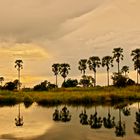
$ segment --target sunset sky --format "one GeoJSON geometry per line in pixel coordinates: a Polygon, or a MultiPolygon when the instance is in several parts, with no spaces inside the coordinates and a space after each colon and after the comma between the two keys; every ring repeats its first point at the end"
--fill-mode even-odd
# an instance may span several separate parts
{"type": "MultiPolygon", "coordinates": [[[[98,56],[101,58],[107,55],[112,55],[113,48],[118,47],[122,47],[124,50],[124,60],[121,64],[121,66],[126,65],[130,66],[130,77],[135,80],[136,79],[136,75],[133,69],[133,64],[130,54],[132,49],[140,48],[140,0],[0,0],[0,57],[1,55],[0,64],[0,76],[5,77],[5,82],[13,80],[17,78],[17,72],[14,66],[14,61],[17,59],[22,59],[24,63],[24,68],[22,71],[22,82],[24,87],[32,86],[39,83],[44,80],[55,82],[55,78],[51,70],[52,63],[68,63],[72,66],[68,78],[79,78],[81,74],[78,70],[78,62],[80,59],[87,58],[87,59],[91,56],[98,56]]],[[[100,68],[97,72],[97,84],[106,85],[106,68],[100,68]]],[[[116,71],[116,63],[114,62],[115,67],[111,69],[111,73],[116,71]]],[[[63,81],[62,77],[59,77],[59,85],[63,81]]],[[[92,72],[87,71],[90,76],[92,72]]]]}

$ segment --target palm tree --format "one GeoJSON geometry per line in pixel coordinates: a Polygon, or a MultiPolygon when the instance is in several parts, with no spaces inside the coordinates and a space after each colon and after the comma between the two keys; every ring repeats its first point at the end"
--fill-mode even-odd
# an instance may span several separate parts
{"type": "Polygon", "coordinates": [[[56,75],[56,86],[58,86],[57,83],[57,77],[59,72],[60,64],[56,63],[57,64],[53,64],[52,67],[52,72],[53,70],[55,77],[56,75]]]}
{"type": "Polygon", "coordinates": [[[19,82],[18,87],[20,91],[20,84],[21,86],[20,81],[20,70],[23,69],[23,61],[21,60],[16,60],[15,63],[15,68],[17,68],[18,72],[18,80],[19,82]]]}
{"type": "Polygon", "coordinates": [[[114,48],[113,51],[113,55],[114,53],[113,59],[116,59],[116,61],[118,64],[118,74],[120,71],[120,60],[123,60],[123,53],[122,55],[123,51],[123,48],[114,48]]]}
{"type": "Polygon", "coordinates": [[[126,73],[129,73],[129,66],[123,66],[121,70],[122,74],[123,72],[126,78],[126,73]]]}
{"type": "Polygon", "coordinates": [[[69,73],[70,67],[70,65],[66,63],[62,63],[64,64],[60,64],[60,70],[59,68],[61,76],[64,78],[64,82],[65,82],[65,78],[66,78],[69,73]]]}
{"type": "Polygon", "coordinates": [[[4,81],[4,77],[0,77],[0,78],[1,88],[2,86],[2,82],[4,81]]]}
{"type": "Polygon", "coordinates": [[[138,75],[140,72],[140,49],[134,49],[136,50],[132,50],[131,56],[134,57],[132,59],[134,62],[134,68],[137,72],[137,85],[139,83],[138,80],[138,75]]]}
{"type": "Polygon", "coordinates": [[[79,62],[79,64],[78,68],[81,72],[81,74],[82,72],[84,76],[85,75],[85,71],[87,67],[87,59],[81,59],[79,62]]]}
{"type": "Polygon", "coordinates": [[[110,67],[113,67],[113,58],[110,56],[106,56],[102,58],[102,64],[103,68],[105,65],[107,69],[107,81],[109,87],[109,71],[110,67]]]}
{"type": "Polygon", "coordinates": [[[100,67],[101,61],[100,63],[100,58],[97,56],[94,56],[90,57],[87,63],[88,63],[89,67],[89,69],[93,71],[94,73],[94,77],[95,81],[94,86],[96,86],[96,69],[100,67]]]}

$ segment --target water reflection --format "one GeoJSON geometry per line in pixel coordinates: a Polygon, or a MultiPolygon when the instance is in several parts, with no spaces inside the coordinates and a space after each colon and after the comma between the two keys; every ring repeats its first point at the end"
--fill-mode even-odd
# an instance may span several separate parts
{"type": "Polygon", "coordinates": [[[20,107],[20,103],[18,106],[18,115],[15,119],[15,125],[18,126],[23,126],[24,122],[23,121],[23,116],[21,116],[21,114],[20,110],[21,112],[20,107]]]}
{"type": "Polygon", "coordinates": [[[102,121],[101,117],[98,117],[97,109],[95,105],[95,113],[90,115],[89,124],[91,128],[98,129],[102,127],[102,121]]]}
{"type": "Polygon", "coordinates": [[[83,109],[79,116],[80,120],[80,123],[83,125],[88,125],[88,115],[86,114],[86,110],[85,107],[83,112],[83,109]]]}
{"type": "Polygon", "coordinates": [[[134,130],[135,133],[140,135],[140,113],[139,102],[138,105],[138,111],[136,113],[136,122],[133,124],[135,125],[134,130]]]}
{"type": "Polygon", "coordinates": [[[115,127],[115,117],[113,116],[112,118],[110,111],[110,107],[108,107],[108,116],[103,118],[103,123],[105,128],[110,129],[115,127]]]}
{"type": "Polygon", "coordinates": [[[130,108],[126,106],[126,107],[123,108],[122,111],[125,116],[130,116],[131,114],[130,108]]]}
{"type": "Polygon", "coordinates": [[[69,111],[65,105],[60,112],[58,109],[59,108],[56,108],[54,113],[53,114],[53,119],[54,121],[58,121],[67,122],[71,120],[71,115],[69,111]]]}
{"type": "Polygon", "coordinates": [[[116,130],[115,131],[116,136],[119,137],[123,137],[125,134],[125,122],[122,122],[121,115],[121,109],[119,109],[119,120],[115,127],[116,130]]]}

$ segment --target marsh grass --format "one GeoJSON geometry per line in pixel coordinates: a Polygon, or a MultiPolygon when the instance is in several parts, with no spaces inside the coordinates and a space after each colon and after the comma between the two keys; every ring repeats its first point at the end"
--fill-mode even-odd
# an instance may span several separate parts
{"type": "Polygon", "coordinates": [[[43,92],[37,92],[33,91],[27,92],[14,92],[4,91],[0,91],[0,104],[8,104],[13,105],[22,102],[24,103],[26,107],[28,107],[34,102],[38,103],[39,105],[46,106],[54,106],[62,104],[75,105],[84,105],[107,104],[113,105],[116,104],[123,102],[132,102],[139,101],[140,99],[140,86],[132,86],[130,87],[125,88],[105,87],[85,88],[61,88],[43,92]]]}

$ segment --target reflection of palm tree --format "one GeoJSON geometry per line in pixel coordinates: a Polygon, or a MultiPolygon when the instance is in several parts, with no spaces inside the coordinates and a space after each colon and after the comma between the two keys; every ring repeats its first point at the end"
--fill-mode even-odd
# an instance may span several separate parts
{"type": "Polygon", "coordinates": [[[85,110],[81,112],[79,116],[80,120],[80,123],[83,125],[87,125],[88,123],[88,115],[86,113],[86,109],[83,109],[85,110]]]}
{"type": "Polygon", "coordinates": [[[122,110],[124,115],[126,116],[130,116],[131,115],[130,108],[126,107],[125,106],[122,110]]]}
{"type": "Polygon", "coordinates": [[[15,117],[15,125],[18,126],[23,126],[24,122],[23,121],[23,116],[21,116],[20,109],[20,105],[19,103],[18,110],[18,115],[16,119],[15,117]]]}
{"type": "Polygon", "coordinates": [[[115,121],[115,117],[112,117],[111,119],[110,107],[108,107],[108,117],[106,118],[105,116],[103,119],[104,127],[106,128],[110,128],[108,129],[113,128],[114,128],[115,124],[114,119],[115,121]]]}
{"type": "Polygon", "coordinates": [[[118,124],[114,127],[116,128],[115,133],[117,137],[123,137],[125,134],[125,124],[126,123],[122,122],[121,117],[121,109],[119,109],[119,119],[118,124]]]}
{"type": "Polygon", "coordinates": [[[98,117],[96,106],[95,107],[95,112],[93,116],[91,113],[89,121],[89,126],[90,124],[91,128],[98,129],[102,127],[102,121],[101,117],[98,117]]]}
{"type": "Polygon", "coordinates": [[[56,108],[54,113],[53,114],[53,120],[56,121],[60,121],[60,113],[58,109],[56,108]]]}
{"type": "Polygon", "coordinates": [[[67,122],[71,120],[71,116],[69,111],[65,105],[60,112],[60,117],[62,122],[67,122]]]}
{"type": "Polygon", "coordinates": [[[65,105],[60,112],[56,107],[54,114],[53,112],[53,119],[54,121],[58,121],[67,122],[71,120],[71,116],[69,111],[65,105]]]}
{"type": "Polygon", "coordinates": [[[138,111],[136,113],[136,122],[133,124],[135,124],[134,131],[135,133],[140,135],[140,115],[139,102],[138,105],[138,111]]]}

